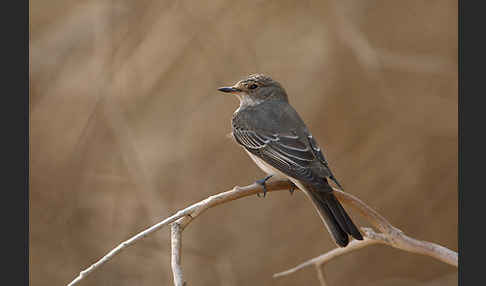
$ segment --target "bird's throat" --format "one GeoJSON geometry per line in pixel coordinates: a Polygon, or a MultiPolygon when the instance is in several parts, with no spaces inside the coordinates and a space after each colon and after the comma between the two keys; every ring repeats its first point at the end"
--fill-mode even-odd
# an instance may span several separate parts
{"type": "Polygon", "coordinates": [[[242,109],[246,108],[247,107],[254,106],[259,104],[264,101],[260,99],[256,99],[249,96],[248,95],[236,94],[240,102],[240,104],[238,108],[235,112],[235,113],[242,109]]]}

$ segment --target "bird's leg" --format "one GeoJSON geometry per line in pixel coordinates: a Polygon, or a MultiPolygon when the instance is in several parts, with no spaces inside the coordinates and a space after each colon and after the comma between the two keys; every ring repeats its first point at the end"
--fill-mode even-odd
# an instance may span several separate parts
{"type": "MultiPolygon", "coordinates": [[[[272,177],[274,175],[269,175],[264,178],[260,180],[258,180],[255,182],[263,187],[263,197],[265,197],[267,192],[266,185],[266,181],[272,177]]],[[[257,193],[257,196],[260,197],[260,193],[257,193]]]]}
{"type": "Polygon", "coordinates": [[[296,188],[295,184],[291,181],[289,179],[290,184],[290,188],[289,191],[292,196],[296,188]]]}

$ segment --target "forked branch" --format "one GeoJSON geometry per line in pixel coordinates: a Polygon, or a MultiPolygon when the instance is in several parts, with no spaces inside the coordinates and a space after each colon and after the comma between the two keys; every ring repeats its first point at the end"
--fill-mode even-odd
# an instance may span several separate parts
{"type": "MultiPolygon", "coordinates": [[[[152,226],[121,243],[108,253],[85,270],[81,271],[79,275],[67,285],[70,286],[75,285],[90,274],[96,269],[105,263],[109,261],[123,250],[149,235],[174,222],[178,221],[180,232],[191,222],[198,216],[206,210],[215,206],[244,197],[255,195],[264,191],[259,184],[255,183],[244,187],[235,186],[232,190],[217,194],[209,197],[186,208],[179,211],[173,215],[152,226]]],[[[288,190],[292,186],[290,182],[278,180],[280,181],[267,181],[266,186],[268,192],[275,191],[288,190]]],[[[177,261],[180,261],[180,252],[177,248],[181,243],[172,243],[172,261],[174,261],[174,257],[179,257],[177,261]],[[179,253],[174,255],[174,251],[179,253]]],[[[182,271],[179,263],[176,262],[175,268],[181,274],[176,277],[182,277],[182,271]]],[[[180,234],[175,236],[180,242],[181,236],[180,234]]],[[[173,268],[174,270],[174,263],[172,263],[173,268]]]]}
{"type": "Polygon", "coordinates": [[[360,228],[364,233],[364,239],[361,241],[354,240],[350,242],[348,246],[344,248],[337,248],[298,265],[288,270],[274,274],[274,277],[278,277],[288,275],[308,266],[314,265],[318,271],[320,281],[322,285],[326,285],[323,277],[321,268],[324,264],[337,257],[373,244],[383,244],[391,246],[395,248],[410,252],[429,256],[456,267],[458,266],[458,254],[449,249],[434,243],[418,240],[405,235],[402,231],[392,225],[382,216],[355,196],[335,189],[335,195],[342,203],[356,210],[368,220],[377,229],[382,233],[375,232],[372,228],[360,228]]]}
{"type": "MultiPolygon", "coordinates": [[[[407,251],[430,256],[457,267],[457,253],[439,245],[433,243],[416,240],[407,236],[393,226],[384,218],[357,198],[349,194],[336,190],[336,196],[342,203],[352,207],[365,216],[372,225],[383,233],[376,233],[371,229],[363,228],[365,239],[361,241],[353,241],[345,248],[338,248],[304,263],[290,270],[274,275],[281,276],[289,274],[309,265],[316,265],[321,283],[325,283],[323,274],[320,268],[323,264],[333,258],[371,244],[382,243],[407,251]]],[[[255,183],[244,187],[235,186],[232,190],[211,196],[184,209],[143,231],[123,242],[89,267],[81,272],[69,285],[75,285],[96,269],[133,244],[167,225],[171,224],[171,247],[172,251],[171,262],[174,282],[175,286],[186,286],[183,276],[181,260],[182,233],[185,227],[206,210],[224,203],[263,192],[262,186],[255,183]]],[[[294,187],[289,181],[283,180],[267,181],[266,187],[269,192],[274,191],[288,190],[294,187]]]]}

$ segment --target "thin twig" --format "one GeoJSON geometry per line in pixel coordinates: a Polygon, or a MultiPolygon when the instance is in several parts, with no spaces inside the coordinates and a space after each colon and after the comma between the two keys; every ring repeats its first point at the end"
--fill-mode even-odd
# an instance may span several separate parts
{"type": "MultiPolygon", "coordinates": [[[[423,241],[412,238],[406,235],[399,229],[390,224],[386,219],[359,199],[351,194],[335,189],[335,194],[341,202],[357,210],[374,226],[383,234],[386,240],[382,240],[387,244],[396,248],[406,251],[429,256],[456,267],[458,266],[458,253],[447,248],[431,242],[423,241]]],[[[379,239],[382,237],[376,235],[371,238],[379,239]]]]}
{"type": "MultiPolygon", "coordinates": [[[[362,228],[365,238],[361,241],[353,240],[344,248],[337,248],[330,251],[319,256],[304,262],[290,269],[273,275],[273,277],[278,277],[288,275],[308,266],[313,265],[320,269],[321,266],[334,258],[370,245],[377,244],[383,244],[391,246],[395,248],[414,253],[429,256],[456,267],[458,266],[458,254],[452,250],[431,242],[423,241],[412,238],[406,235],[400,230],[392,225],[382,216],[355,196],[335,189],[335,194],[341,203],[348,205],[362,214],[372,225],[378,229],[382,233],[377,233],[370,228],[362,228]]],[[[320,276],[319,279],[324,278],[320,276]]]]}
{"type": "Polygon", "coordinates": [[[174,286],[183,286],[186,284],[183,278],[181,263],[181,252],[182,234],[182,230],[180,223],[182,218],[171,224],[171,265],[173,274],[174,286]]]}
{"type": "MultiPolygon", "coordinates": [[[[345,248],[339,248],[308,261],[290,270],[274,275],[275,277],[289,274],[309,265],[315,265],[319,266],[335,257],[372,244],[381,243],[390,245],[403,250],[430,256],[457,267],[457,253],[439,245],[433,243],[416,240],[405,235],[398,229],[394,227],[383,217],[356,197],[335,189],[335,195],[342,203],[350,205],[364,216],[378,229],[384,233],[376,233],[370,229],[363,229],[365,236],[364,241],[353,241],[345,248]]],[[[185,285],[182,274],[181,261],[181,236],[185,227],[206,210],[215,206],[244,197],[263,192],[262,187],[257,183],[243,187],[235,186],[232,190],[211,196],[182,210],[123,242],[95,263],[78,275],[69,285],[75,285],[97,268],[111,259],[129,246],[171,223],[172,251],[172,266],[174,278],[174,284],[178,286],[185,285]]],[[[273,191],[288,190],[293,186],[288,180],[276,180],[267,182],[266,187],[269,192],[273,191]]],[[[320,281],[325,283],[323,272],[318,272],[320,281]]]]}
{"type": "Polygon", "coordinates": [[[318,274],[318,278],[320,282],[321,286],[327,286],[326,280],[323,272],[321,266],[316,264],[315,267],[318,274]]]}
{"type": "MultiPolygon", "coordinates": [[[[145,237],[159,230],[165,226],[176,221],[177,220],[184,217],[184,219],[180,222],[180,226],[183,228],[195,218],[206,210],[220,204],[224,203],[244,197],[254,195],[263,191],[261,185],[255,183],[244,187],[235,186],[232,190],[214,195],[209,197],[186,208],[181,210],[169,217],[128,239],[120,244],[96,262],[83,271],[72,281],[67,286],[71,286],[76,284],[86,277],[96,269],[105,263],[109,261],[115,256],[128,247],[145,237]]],[[[269,192],[274,191],[288,190],[292,186],[289,181],[279,180],[272,181],[270,180],[266,183],[266,187],[269,192]]]]}
{"type": "Polygon", "coordinates": [[[330,251],[319,256],[304,262],[300,264],[295,267],[285,271],[277,273],[273,275],[274,278],[291,274],[295,272],[308,266],[314,265],[320,269],[320,268],[324,263],[329,261],[337,257],[369,245],[380,243],[380,241],[378,240],[371,239],[367,236],[365,231],[364,239],[361,241],[356,240],[352,240],[346,247],[342,248],[336,248],[330,251]]]}

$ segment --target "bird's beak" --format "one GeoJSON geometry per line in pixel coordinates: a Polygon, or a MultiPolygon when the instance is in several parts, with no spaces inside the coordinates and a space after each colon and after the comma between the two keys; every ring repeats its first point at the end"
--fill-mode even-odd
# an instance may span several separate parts
{"type": "Polygon", "coordinates": [[[219,91],[227,93],[234,93],[241,92],[241,90],[237,88],[233,87],[222,87],[217,89],[219,90],[219,91]]]}

